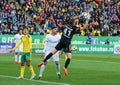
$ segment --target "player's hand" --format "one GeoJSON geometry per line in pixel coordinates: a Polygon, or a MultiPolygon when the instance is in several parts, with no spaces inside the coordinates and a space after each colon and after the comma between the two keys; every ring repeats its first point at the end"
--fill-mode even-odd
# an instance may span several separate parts
{"type": "Polygon", "coordinates": [[[11,53],[15,50],[12,49],[10,49],[10,53],[11,53]]]}
{"type": "Polygon", "coordinates": [[[60,56],[64,53],[61,51],[58,52],[59,56],[60,56]]]}
{"type": "Polygon", "coordinates": [[[45,55],[45,53],[43,51],[41,54],[41,57],[44,57],[45,55]]]}
{"type": "Polygon", "coordinates": [[[79,28],[82,32],[83,29],[84,28],[80,25],[79,24],[79,28]]]}
{"type": "Polygon", "coordinates": [[[30,52],[32,52],[32,49],[30,49],[30,52]]]}

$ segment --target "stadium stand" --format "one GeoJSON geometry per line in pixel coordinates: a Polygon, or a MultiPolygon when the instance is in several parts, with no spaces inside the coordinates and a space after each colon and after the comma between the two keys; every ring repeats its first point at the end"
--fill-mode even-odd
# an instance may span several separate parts
{"type": "Polygon", "coordinates": [[[86,30],[79,30],[77,33],[77,35],[87,35],[89,32],[91,35],[100,36],[119,36],[120,34],[120,4],[119,0],[16,0],[2,0],[0,3],[0,34],[14,34],[18,28],[20,28],[24,26],[28,26],[30,28],[31,34],[38,34],[36,35],[43,34],[43,33],[38,30],[41,29],[42,29],[47,33],[52,26],[58,26],[58,28],[60,23],[61,25],[61,20],[63,20],[67,24],[69,19],[73,16],[78,15],[84,11],[87,8],[92,11],[91,16],[92,16],[88,27],[86,30]],[[37,27],[35,23],[38,23],[40,27],[41,28],[37,27]],[[34,19],[32,21],[28,16],[30,16],[34,19]],[[24,14],[27,13],[28,15],[24,14]]]}

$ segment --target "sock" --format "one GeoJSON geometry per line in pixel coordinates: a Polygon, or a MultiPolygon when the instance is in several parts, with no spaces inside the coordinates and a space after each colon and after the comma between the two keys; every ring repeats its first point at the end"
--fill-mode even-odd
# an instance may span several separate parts
{"type": "Polygon", "coordinates": [[[57,74],[60,74],[60,64],[56,65],[56,68],[57,74]]]}
{"type": "Polygon", "coordinates": [[[40,72],[39,77],[42,77],[44,71],[46,66],[44,65],[42,65],[40,69],[40,72]]]}
{"type": "Polygon", "coordinates": [[[45,62],[52,57],[53,54],[51,53],[49,53],[43,61],[44,62],[45,62]]]}
{"type": "Polygon", "coordinates": [[[21,55],[19,55],[19,61],[21,64],[21,55]]]}
{"type": "Polygon", "coordinates": [[[17,62],[17,55],[14,56],[15,62],[17,62]]]}
{"type": "Polygon", "coordinates": [[[24,77],[25,66],[21,66],[20,75],[22,77],[24,77]]]}
{"type": "Polygon", "coordinates": [[[35,75],[32,65],[31,66],[30,64],[29,69],[32,75],[35,75]]]}
{"type": "Polygon", "coordinates": [[[65,63],[65,68],[67,68],[69,64],[71,59],[69,58],[68,57],[65,63]]]}

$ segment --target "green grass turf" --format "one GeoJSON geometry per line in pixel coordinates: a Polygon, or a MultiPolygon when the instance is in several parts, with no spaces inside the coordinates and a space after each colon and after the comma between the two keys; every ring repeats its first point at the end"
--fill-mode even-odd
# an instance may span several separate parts
{"type": "MultiPolygon", "coordinates": [[[[68,74],[67,78],[63,73],[61,69],[62,78],[63,79],[58,79],[57,75],[56,74],[56,68],[54,62],[49,62],[47,66],[46,67],[42,80],[43,81],[53,82],[62,83],[66,83],[72,85],[120,85],[120,57],[119,55],[107,54],[87,54],[76,55],[74,54],[70,65],[68,69],[69,76],[68,74]]],[[[13,64],[14,57],[11,55],[0,54],[0,75],[10,76],[14,76],[15,77],[19,76],[20,69],[20,65],[17,65],[13,64]]],[[[54,84],[48,83],[42,82],[38,82],[27,80],[19,80],[11,78],[7,78],[3,77],[0,76],[0,85],[53,85],[54,84]]],[[[33,54],[32,57],[32,64],[34,68],[35,72],[37,76],[36,76],[35,80],[37,80],[39,72],[39,68],[37,66],[38,63],[42,61],[42,57],[41,59],[38,54],[33,54]]],[[[27,67],[26,66],[25,73],[25,78],[30,78],[31,75],[27,67]]],[[[64,66],[64,55],[60,57],[61,68],[64,66]]],[[[54,85],[57,85],[55,83],[54,85]]]]}

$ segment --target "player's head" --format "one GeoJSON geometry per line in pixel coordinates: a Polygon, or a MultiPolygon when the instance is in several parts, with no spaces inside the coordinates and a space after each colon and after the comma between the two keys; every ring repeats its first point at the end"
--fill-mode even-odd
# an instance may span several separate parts
{"type": "Polygon", "coordinates": [[[18,31],[19,34],[22,34],[23,30],[20,28],[18,31]]]}
{"type": "Polygon", "coordinates": [[[76,22],[76,19],[72,19],[69,21],[69,25],[74,26],[76,22]]]}
{"type": "Polygon", "coordinates": [[[52,27],[51,30],[52,30],[52,34],[57,34],[58,30],[58,28],[56,27],[52,27]]]}
{"type": "Polygon", "coordinates": [[[29,34],[29,32],[28,28],[25,28],[24,27],[23,32],[25,35],[28,34],[29,34]]]}

